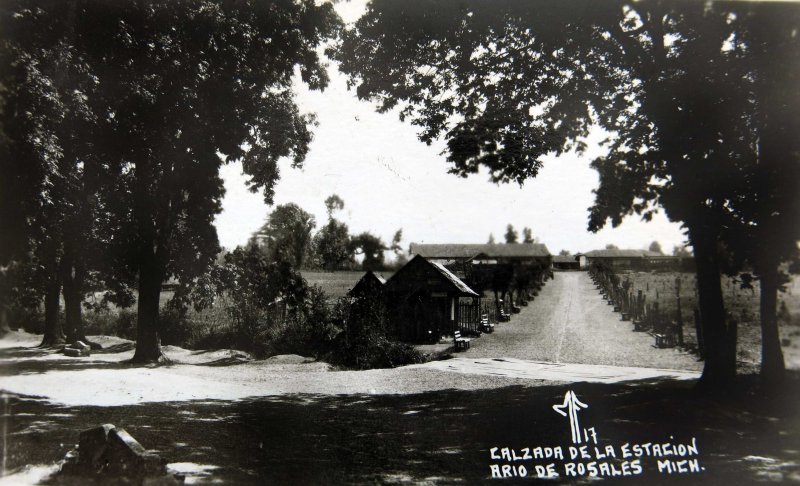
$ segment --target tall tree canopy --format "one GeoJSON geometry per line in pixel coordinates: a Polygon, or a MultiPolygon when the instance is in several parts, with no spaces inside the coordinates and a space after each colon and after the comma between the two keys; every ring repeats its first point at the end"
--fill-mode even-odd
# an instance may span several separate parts
{"type": "MultiPolygon", "coordinates": [[[[798,112],[796,70],[783,66],[797,67],[799,7],[795,5],[647,0],[595,2],[542,0],[531,2],[480,0],[442,3],[429,0],[398,2],[374,0],[352,30],[346,31],[335,55],[360,98],[376,100],[381,111],[397,109],[401,118],[421,127],[420,139],[428,143],[444,137],[452,172],[464,177],[486,167],[493,182],[522,182],[538,173],[544,155],[584,148],[583,138],[595,124],[611,133],[607,154],[593,161],[601,179],[588,226],[594,232],[635,212],[648,220],[660,206],[671,220],[683,223],[695,254],[701,317],[708,350],[701,383],[723,387],[736,375],[736,325],[726,320],[720,282],[722,262],[719,244],[733,241],[733,233],[749,225],[751,233],[772,234],[780,241],[784,260],[796,252],[796,234],[775,229],[781,226],[768,221],[796,216],[798,177],[790,177],[777,192],[767,184],[756,186],[766,191],[749,212],[742,199],[755,179],[797,174],[796,142],[785,136],[796,125],[787,115],[798,112]],[[770,149],[781,155],[765,161],[770,149]],[[780,217],[769,216],[778,204],[780,217]]],[[[751,252],[739,247],[738,253],[757,260],[765,246],[751,252]]]]}
{"type": "Polygon", "coordinates": [[[661,254],[663,253],[660,243],[657,241],[652,241],[648,248],[649,251],[661,254]]]}
{"type": "Polygon", "coordinates": [[[362,268],[365,270],[378,270],[384,268],[385,251],[390,249],[380,237],[368,232],[363,232],[352,237],[350,244],[352,253],[363,255],[362,268]]]}
{"type": "MultiPolygon", "coordinates": [[[[338,30],[339,21],[330,4],[317,5],[312,1],[153,1],[107,2],[91,0],[62,2],[44,1],[5,2],[2,11],[2,61],[21,82],[7,95],[4,117],[12,117],[18,126],[10,137],[11,152],[25,154],[25,158],[4,158],[4,176],[14,180],[23,196],[16,205],[23,215],[34,215],[44,203],[55,176],[65,176],[58,166],[102,168],[108,175],[103,204],[120,224],[113,238],[125,244],[125,261],[138,278],[137,361],[161,360],[158,314],[161,283],[171,275],[187,282],[203,272],[219,250],[212,217],[219,212],[224,188],[218,172],[222,163],[241,160],[251,191],[261,190],[271,203],[280,158],[289,157],[298,166],[307,154],[312,119],[298,112],[291,88],[295,71],[311,88],[322,89],[328,78],[315,49],[338,30]],[[93,123],[92,130],[74,134],[53,129],[44,120],[80,110],[93,123]],[[80,66],[82,75],[65,75],[64,65],[80,66]],[[56,102],[44,95],[50,85],[59,87],[56,102]],[[54,113],[22,107],[52,104],[54,113]],[[90,144],[91,151],[76,150],[90,144]]],[[[3,241],[3,247],[13,248],[16,240],[3,241]]]]}
{"type": "Polygon", "coordinates": [[[315,235],[313,240],[315,252],[319,258],[321,266],[328,271],[341,270],[350,267],[353,263],[353,254],[351,250],[349,229],[347,225],[334,217],[334,213],[343,209],[345,204],[342,198],[335,193],[325,199],[328,217],[328,223],[315,235]]]}
{"type": "Polygon", "coordinates": [[[294,203],[284,204],[275,208],[257,234],[264,239],[264,243],[273,261],[281,261],[286,262],[298,270],[302,267],[312,241],[312,232],[316,225],[315,218],[294,203]]]}
{"type": "Polygon", "coordinates": [[[524,226],[523,231],[523,243],[533,243],[535,242],[535,238],[534,238],[532,233],[532,229],[524,226]]]}
{"type": "Polygon", "coordinates": [[[507,227],[506,232],[504,236],[505,239],[505,243],[509,244],[513,244],[518,242],[518,233],[512,224],[508,224],[507,227]]]}

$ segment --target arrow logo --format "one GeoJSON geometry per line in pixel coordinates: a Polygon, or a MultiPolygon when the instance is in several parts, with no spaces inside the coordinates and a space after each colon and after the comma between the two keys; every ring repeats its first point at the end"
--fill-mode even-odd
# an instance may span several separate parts
{"type": "Polygon", "coordinates": [[[581,443],[581,439],[580,428],[577,414],[582,409],[588,408],[588,406],[578,400],[574,392],[570,390],[565,393],[564,402],[560,405],[553,405],[552,408],[558,413],[563,416],[569,416],[572,439],[573,443],[581,443]]]}

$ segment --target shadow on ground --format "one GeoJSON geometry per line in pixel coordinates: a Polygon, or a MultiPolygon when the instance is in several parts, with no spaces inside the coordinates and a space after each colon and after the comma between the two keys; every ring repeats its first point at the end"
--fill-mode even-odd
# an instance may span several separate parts
{"type": "MultiPolygon", "coordinates": [[[[678,475],[658,474],[655,458],[642,458],[643,476],[615,477],[606,483],[653,484],[695,483],[714,484],[744,484],[762,480],[790,481],[800,479],[800,439],[798,435],[797,376],[779,399],[771,400],[753,393],[738,393],[721,403],[698,396],[688,383],[652,380],[645,383],[615,384],[576,384],[568,386],[518,387],[473,391],[449,390],[412,395],[359,395],[335,396],[297,395],[236,401],[208,401],[154,404],[120,407],[59,407],[31,397],[10,397],[8,469],[19,468],[26,464],[50,464],[60,459],[76,443],[79,431],[104,422],[124,427],[146,447],[157,451],[169,461],[218,466],[207,479],[230,483],[287,484],[396,483],[489,483],[490,477],[490,448],[552,446],[571,446],[568,421],[553,411],[552,405],[562,403],[567,390],[573,390],[582,402],[590,406],[579,415],[582,426],[596,429],[600,445],[631,443],[689,443],[695,437],[703,472],[678,475]]],[[[541,461],[520,461],[531,474],[541,461]]],[[[561,481],[578,482],[579,478],[560,477],[561,481]]]]}

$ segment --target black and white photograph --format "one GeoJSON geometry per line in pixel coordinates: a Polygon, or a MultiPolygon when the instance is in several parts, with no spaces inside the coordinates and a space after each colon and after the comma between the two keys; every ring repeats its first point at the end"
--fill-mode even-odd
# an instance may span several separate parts
{"type": "Polygon", "coordinates": [[[688,0],[0,0],[0,485],[352,485],[549,484],[703,485],[800,484],[800,1],[688,0]]]}

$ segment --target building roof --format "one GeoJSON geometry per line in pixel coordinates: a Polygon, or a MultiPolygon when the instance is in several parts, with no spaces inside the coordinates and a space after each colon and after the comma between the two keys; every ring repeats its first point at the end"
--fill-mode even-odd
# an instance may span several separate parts
{"type": "Polygon", "coordinates": [[[455,285],[458,290],[465,294],[477,297],[479,295],[475,292],[468,286],[463,281],[441,264],[436,262],[429,262],[446,278],[455,285]]]}
{"type": "Polygon", "coordinates": [[[576,257],[577,259],[577,256],[569,255],[566,256],[562,255],[556,255],[552,257],[553,264],[554,263],[575,263],[577,262],[576,257]]]}
{"type": "Polygon", "coordinates": [[[474,291],[464,282],[440,263],[433,262],[420,255],[416,255],[403,267],[394,274],[387,282],[387,286],[396,286],[403,277],[397,277],[408,273],[404,270],[420,265],[427,267],[436,274],[442,277],[444,282],[463,296],[467,296],[478,297],[479,295],[474,291]]]}
{"type": "Polygon", "coordinates": [[[354,296],[371,290],[380,289],[385,285],[386,281],[381,275],[377,274],[370,270],[364,274],[347,294],[351,296],[354,296]]]}
{"type": "Polygon", "coordinates": [[[604,249],[602,250],[595,250],[584,253],[585,256],[591,258],[640,258],[657,256],[661,256],[662,254],[648,250],[630,249],[604,249]]]}
{"type": "Polygon", "coordinates": [[[480,256],[491,258],[539,258],[552,256],[545,244],[535,243],[497,244],[421,244],[411,243],[410,253],[428,258],[443,259],[468,259],[480,256]]]}

